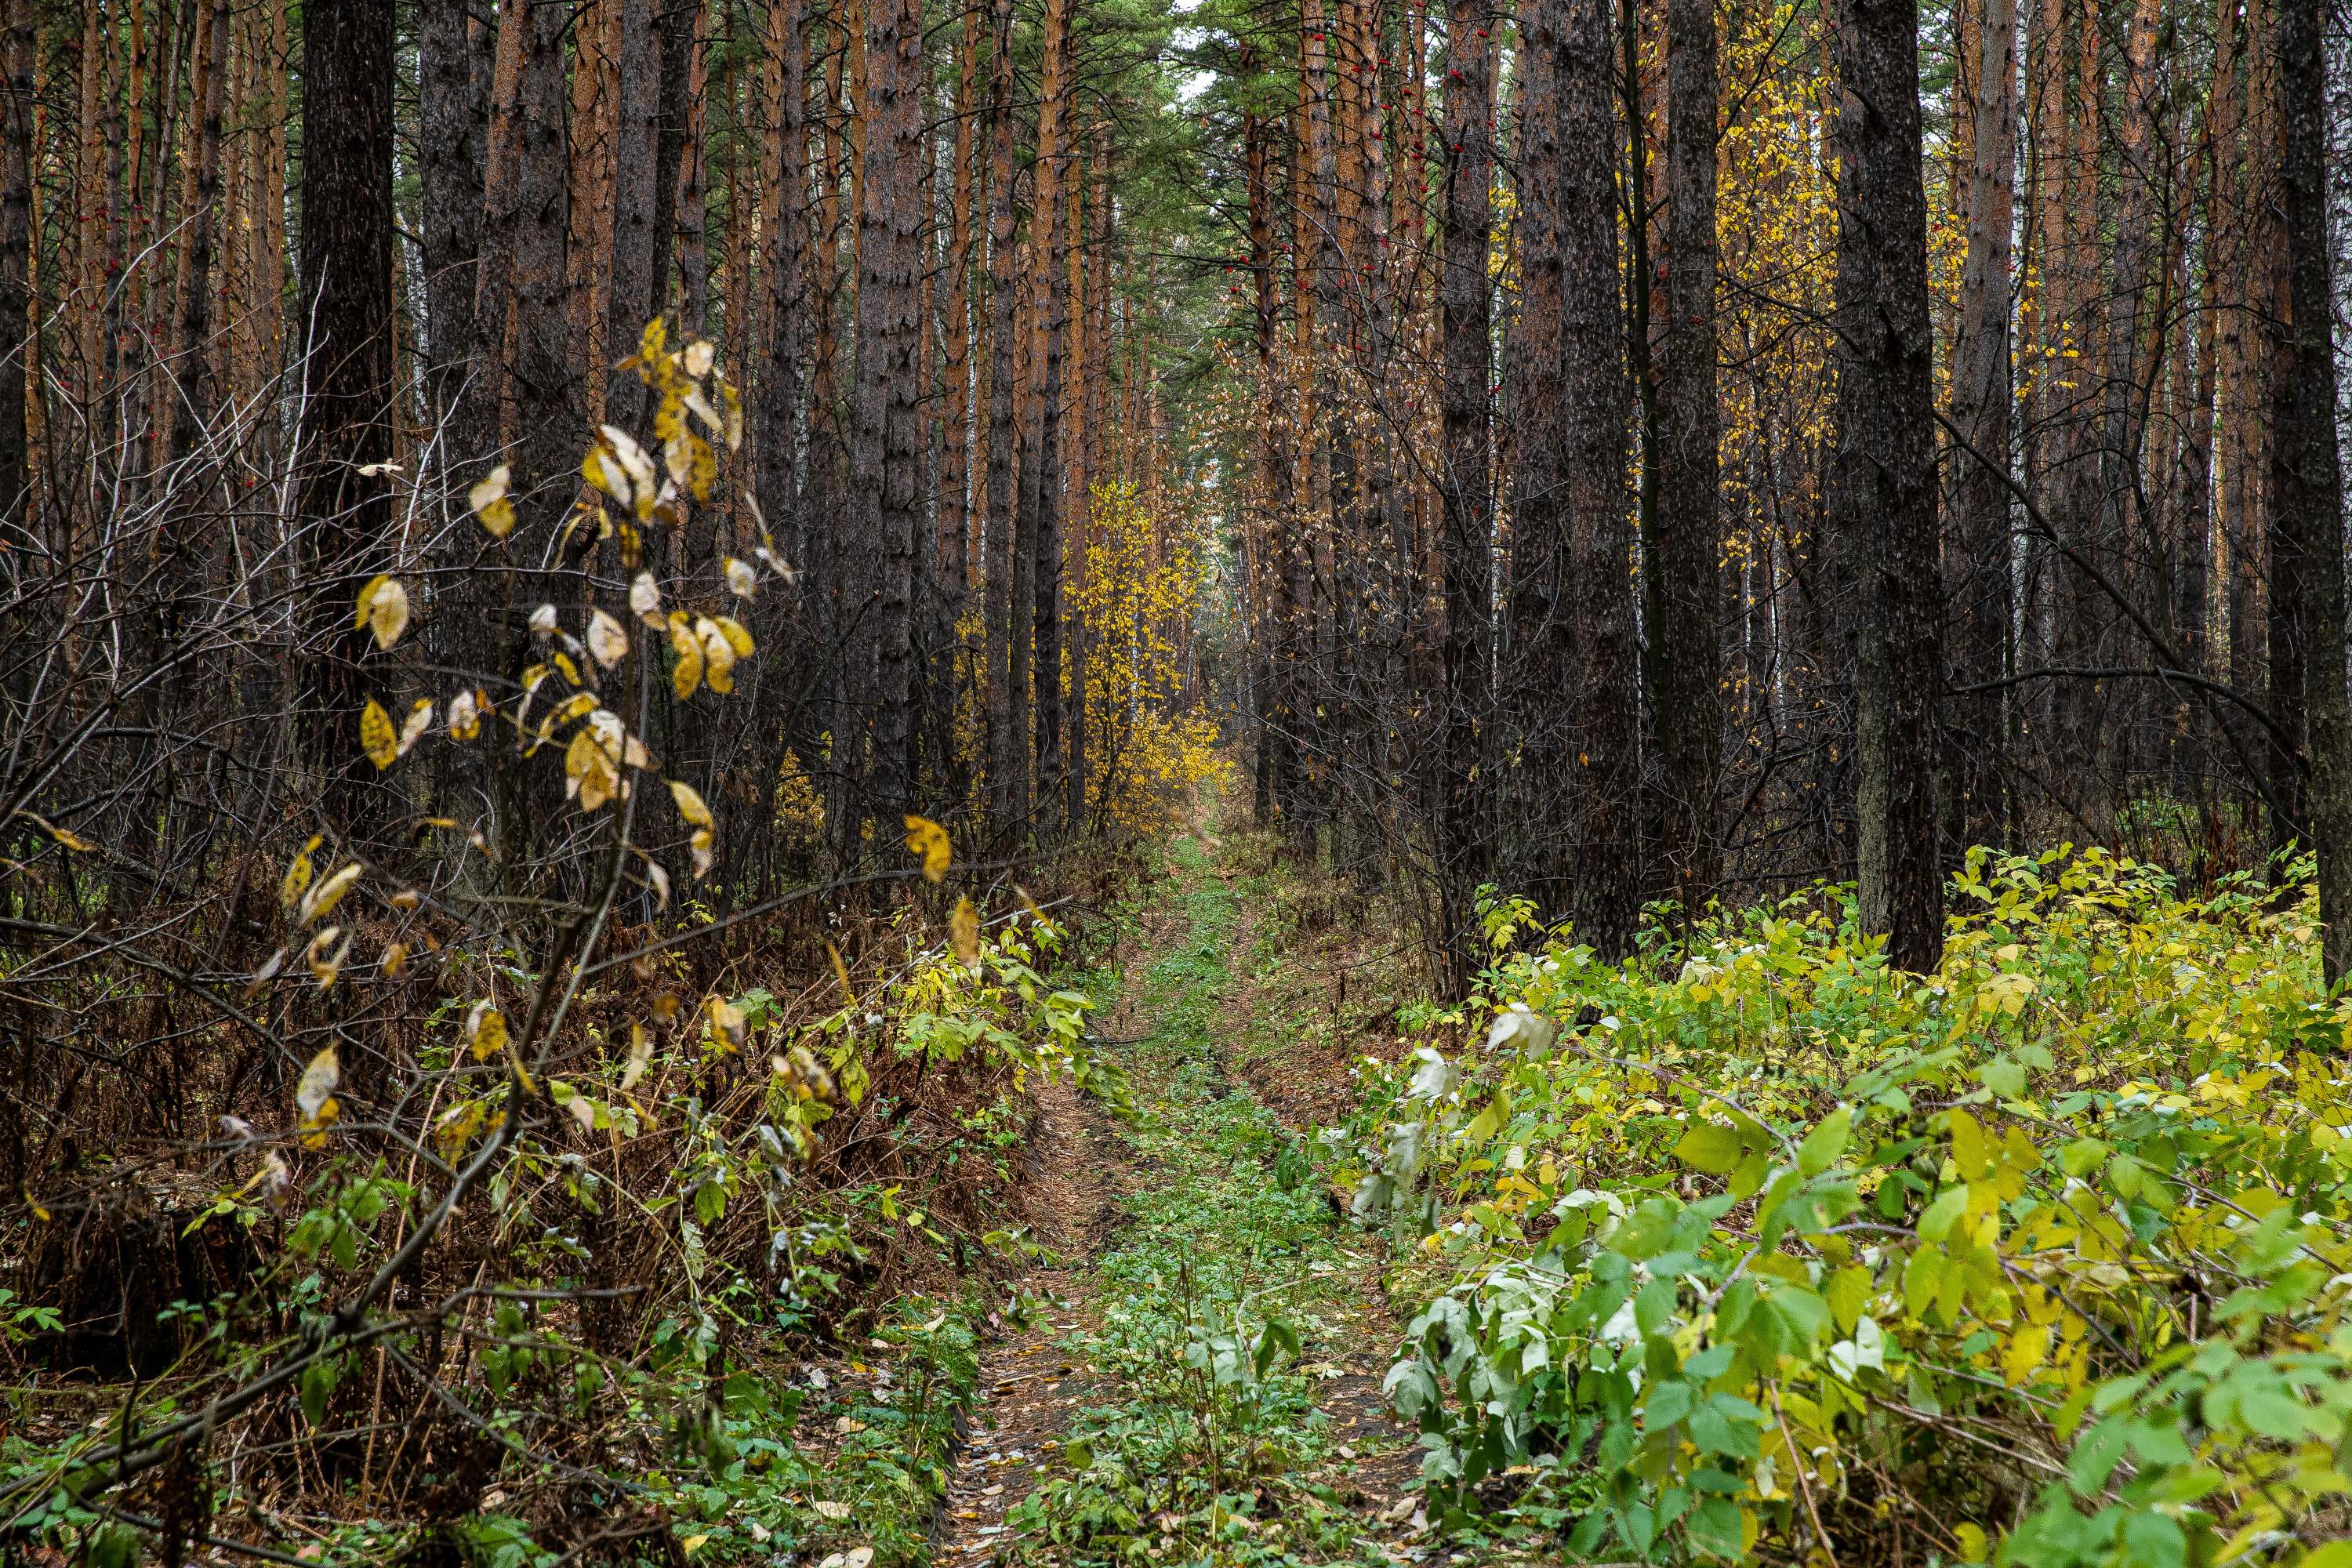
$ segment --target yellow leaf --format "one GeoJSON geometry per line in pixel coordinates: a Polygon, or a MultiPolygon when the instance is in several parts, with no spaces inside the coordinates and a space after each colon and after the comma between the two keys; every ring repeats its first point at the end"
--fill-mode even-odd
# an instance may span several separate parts
{"type": "Polygon", "coordinates": [[[735,385],[721,379],[719,384],[726,412],[725,438],[730,450],[739,450],[742,444],[744,426],[740,395],[735,385]]]}
{"type": "Polygon", "coordinates": [[[397,940],[387,942],[381,962],[381,970],[384,977],[390,979],[400,979],[405,973],[407,946],[397,940]]]}
{"type": "Polygon", "coordinates": [[[54,840],[70,851],[82,852],[93,852],[100,848],[98,845],[82,837],[69,830],[44,823],[54,840]]]}
{"type": "Polygon", "coordinates": [[[711,619],[703,616],[695,622],[695,636],[702,649],[705,664],[705,680],[711,689],[723,695],[730,693],[732,689],[731,669],[736,658],[734,648],[711,619]]]}
{"type": "Polygon", "coordinates": [[[660,611],[661,594],[651,572],[640,572],[633,582],[630,591],[629,601],[632,611],[645,624],[657,630],[667,629],[667,622],[660,611]]]}
{"type": "Polygon", "coordinates": [[[453,1108],[443,1119],[435,1131],[434,1136],[445,1160],[453,1159],[484,1126],[488,1114],[487,1107],[479,1101],[453,1108]]]}
{"type": "Polygon", "coordinates": [[[608,460],[605,449],[600,446],[590,447],[583,461],[582,475],[590,485],[623,506],[630,506],[633,501],[632,488],[625,470],[615,458],[608,460]]]}
{"type": "Polygon", "coordinates": [[[668,784],[680,816],[690,825],[702,827],[713,826],[713,817],[703,799],[694,788],[682,781],[671,780],[668,784]]]}
{"type": "Polygon", "coordinates": [[[300,923],[307,925],[330,914],[360,876],[362,868],[359,863],[353,862],[344,866],[311,888],[301,900],[298,914],[300,923]]]}
{"type": "Polygon", "coordinates": [[[593,694],[583,690],[573,694],[551,711],[545,722],[550,725],[566,722],[596,710],[596,700],[593,694]]]}
{"type": "Polygon", "coordinates": [[[363,588],[358,599],[356,626],[371,629],[380,649],[389,649],[398,641],[409,621],[409,603],[404,586],[389,574],[379,574],[363,588]]]}
{"type": "Polygon", "coordinates": [[[577,668],[568,655],[559,649],[550,653],[550,659],[564,676],[568,682],[576,688],[589,684],[583,680],[577,668]]]}
{"type": "Polygon", "coordinates": [[[715,836],[710,828],[703,828],[697,831],[688,842],[695,866],[695,878],[698,880],[709,873],[714,864],[711,849],[715,836]]]}
{"type": "Polygon", "coordinates": [[[400,754],[398,736],[385,710],[373,698],[364,706],[361,719],[360,737],[363,752],[380,771],[389,768],[400,754]]]}
{"type": "Polygon", "coordinates": [[[757,592],[757,575],[750,565],[737,558],[730,556],[722,561],[722,574],[729,590],[741,597],[752,597],[757,592]]]}
{"type": "Polygon", "coordinates": [[[291,862],[281,885],[281,900],[289,911],[298,906],[314,874],[310,855],[322,841],[321,837],[314,835],[291,862]]]}
{"type": "Polygon", "coordinates": [[[511,476],[509,465],[500,464],[482,480],[470,487],[468,493],[469,506],[486,529],[495,538],[502,540],[510,532],[516,522],[516,514],[508,495],[511,476]]]}
{"type": "Polygon", "coordinates": [[[336,1048],[329,1047],[317,1054],[308,1065],[298,1082],[296,1092],[297,1108],[305,1128],[320,1121],[322,1108],[331,1103],[331,1096],[340,1084],[340,1063],[336,1048]]]}
{"type": "Polygon", "coordinates": [[[710,617],[710,623],[723,637],[736,658],[750,657],[754,651],[754,643],[747,629],[735,620],[723,616],[710,617]]]}
{"type": "Polygon", "coordinates": [[[682,701],[690,698],[702,681],[704,661],[702,645],[694,635],[686,616],[681,612],[672,612],[668,626],[676,659],[673,674],[673,684],[677,699],[682,701]]]}
{"type": "Polygon", "coordinates": [[[619,1089],[625,1092],[632,1089],[642,1077],[649,1061],[652,1048],[652,1038],[640,1024],[631,1025],[631,1046],[628,1060],[620,1081],[619,1089]]]}
{"type": "Polygon", "coordinates": [[[681,363],[686,374],[698,381],[709,374],[715,362],[715,347],[708,341],[697,339],[689,342],[681,352],[681,363]]]}
{"type": "Polygon", "coordinates": [[[634,494],[628,498],[615,494],[614,499],[632,505],[639,521],[650,519],[656,500],[657,476],[651,458],[629,433],[608,425],[599,427],[611,456],[616,458],[626,474],[634,494]]]}
{"type": "Polygon", "coordinates": [[[657,911],[666,910],[670,892],[670,880],[667,869],[658,862],[648,857],[646,860],[646,875],[648,882],[657,894],[657,911]]]}
{"type": "Polygon", "coordinates": [[[602,608],[592,611],[587,629],[587,647],[598,664],[606,668],[615,666],[628,650],[628,639],[620,624],[602,608]]]}
{"type": "MultiPolygon", "coordinates": [[[[388,901],[393,908],[404,910],[414,910],[421,905],[421,894],[414,888],[401,889],[392,895],[388,901]]],[[[426,819],[436,826],[454,827],[456,824],[452,819],[426,819]]]]}
{"type": "Polygon", "coordinates": [[[740,1053],[747,1034],[742,1010],[714,994],[707,1004],[709,1034],[715,1047],[726,1053],[740,1053]]]}
{"type": "Polygon", "coordinates": [[[923,858],[923,874],[928,880],[937,882],[942,879],[952,862],[953,857],[947,833],[941,826],[925,817],[910,815],[905,817],[908,847],[923,858]]]}
{"type": "Polygon", "coordinates": [[[845,966],[835,946],[828,940],[825,946],[846,1001],[852,1006],[856,1006],[856,999],[845,966]]]}
{"type": "Polygon", "coordinates": [[[505,1048],[508,1043],[508,1032],[502,1015],[486,1000],[476,1004],[467,1016],[464,1028],[464,1034],[474,1058],[480,1062],[505,1048]]]}
{"type": "Polygon", "coordinates": [[[950,942],[959,960],[969,966],[979,962],[980,921],[976,910],[968,896],[961,897],[951,913],[949,926],[950,942]]]}
{"type": "Polygon", "coordinates": [[[795,1100],[833,1100],[835,1085],[829,1073],[804,1047],[795,1046],[787,1053],[771,1058],[771,1068],[795,1100]]]}
{"type": "Polygon", "coordinates": [[[317,934],[306,952],[306,961],[321,990],[331,987],[356,933],[356,930],[344,937],[340,947],[331,954],[326,952],[327,948],[341,931],[341,927],[331,926],[317,934]]]}
{"type": "Polygon", "coordinates": [[[2004,1380],[2012,1387],[2021,1383],[2047,1358],[2051,1332],[2046,1325],[2029,1323],[2017,1331],[2010,1339],[2002,1353],[2002,1369],[2004,1380]]]}
{"type": "Polygon", "coordinates": [[[462,690],[452,700],[448,711],[448,731],[452,738],[462,741],[473,739],[478,732],[481,715],[487,704],[479,693],[473,690],[462,690]]]}
{"type": "Polygon", "coordinates": [[[396,749],[397,754],[405,755],[423,736],[430,725],[433,716],[433,705],[429,700],[418,700],[413,706],[411,713],[404,724],[396,749]]]}

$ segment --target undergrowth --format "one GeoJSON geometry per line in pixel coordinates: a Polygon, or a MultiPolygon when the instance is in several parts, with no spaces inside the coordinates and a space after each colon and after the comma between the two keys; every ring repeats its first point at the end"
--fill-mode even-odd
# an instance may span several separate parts
{"type": "Polygon", "coordinates": [[[2352,1078],[2342,1066],[2344,1005],[2321,989],[2309,895],[2228,885],[2209,900],[2182,901],[2159,872],[2091,849],[1969,860],[1939,973],[1925,981],[1891,971],[1840,889],[1709,921],[1617,966],[1532,921],[1525,903],[1488,902],[1494,962],[1467,1005],[1425,1017],[1424,1045],[1396,1068],[1363,1062],[1364,1108],[1322,1140],[1327,1171],[1353,1188],[1358,1222],[1391,1227],[1414,1258],[1421,1309],[1387,1382],[1399,1412],[1421,1426],[1431,1519],[1444,1528],[1552,1530],[1570,1557],[1680,1561],[1993,1562],[2046,1567],[2352,1563],[2352,1078]],[[1467,1032],[1484,1047],[1452,1058],[1435,1043],[1467,1032]]]}

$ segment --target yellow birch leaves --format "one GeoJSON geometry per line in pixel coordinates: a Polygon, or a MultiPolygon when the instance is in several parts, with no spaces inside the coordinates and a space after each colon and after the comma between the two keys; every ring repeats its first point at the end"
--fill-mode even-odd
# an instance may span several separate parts
{"type": "Polygon", "coordinates": [[[927,879],[935,882],[940,881],[952,863],[952,851],[946,830],[938,823],[919,816],[908,815],[905,817],[908,847],[921,858],[923,874],[927,879]]]}
{"type": "Polygon", "coordinates": [[[304,1146],[314,1150],[324,1147],[327,1129],[340,1118],[340,1106],[333,1094],[340,1084],[340,1063],[336,1050],[331,1047],[319,1052],[307,1066],[296,1088],[296,1104],[299,1118],[298,1128],[304,1146]]]}
{"type": "Polygon", "coordinates": [[[695,875],[698,880],[708,873],[713,862],[711,848],[714,839],[714,821],[707,805],[697,790],[681,781],[670,780],[669,786],[680,816],[697,829],[689,842],[696,867],[695,875]]]}
{"type": "Polygon", "coordinates": [[[496,539],[504,540],[514,527],[518,517],[508,495],[511,476],[509,465],[499,464],[484,479],[471,486],[468,492],[469,506],[485,529],[496,539]]]}
{"type": "Polygon", "coordinates": [[[389,650],[404,632],[410,617],[409,603],[403,584],[388,574],[378,574],[362,590],[357,601],[355,626],[371,631],[380,649],[389,650]]]}

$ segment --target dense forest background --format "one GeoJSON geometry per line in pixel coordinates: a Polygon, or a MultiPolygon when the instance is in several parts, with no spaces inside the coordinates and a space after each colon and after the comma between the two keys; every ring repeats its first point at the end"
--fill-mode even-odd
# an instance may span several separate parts
{"type": "MultiPolygon", "coordinates": [[[[723,817],[719,907],[871,862],[872,825],[917,810],[1005,855],[1112,826],[1127,786],[1200,772],[1208,742],[1171,716],[1208,715],[1246,743],[1262,816],[1367,885],[1411,889],[1433,964],[1460,984],[1477,887],[1507,884],[1620,947],[1649,899],[1697,903],[1860,874],[1926,961],[1934,879],[1973,844],[2114,841],[2203,884],[2314,835],[2307,743],[2306,607],[2334,592],[2304,509],[2313,301],[2352,237],[2341,42],[2278,5],[1970,5],[1880,20],[1877,11],[1654,5],[1045,7],[260,5],[95,3],[11,13],[0,316],[28,325],[0,387],[0,487],[11,491],[10,806],[116,846],[146,898],[194,887],[222,827],[345,788],[352,831],[383,835],[415,803],[354,773],[362,669],[310,605],[394,569],[418,586],[417,667],[520,677],[533,584],[628,575],[599,532],[573,526],[581,451],[609,425],[657,449],[670,438],[627,359],[649,320],[710,344],[743,439],[715,457],[705,504],[648,533],[661,572],[717,587],[723,562],[769,546],[797,584],[758,603],[759,682],[738,723],[663,710],[646,733],[723,817]],[[468,520],[470,488],[502,464],[525,527],[501,544],[468,520]],[[778,828],[777,792],[810,800],[806,833],[778,828]]],[[[495,763],[466,775],[503,836],[535,832],[495,763]]]]}
{"type": "MultiPolygon", "coordinates": [[[[1823,1525],[1780,1399],[1784,1359],[1822,1347],[1854,1412],[1899,1408],[1886,1472],[1948,1474],[1943,1388],[2038,1386],[1958,1438],[2055,1474],[2095,1383],[2117,1410],[2179,1344],[2279,1322],[2341,1345],[2316,1252],[2342,1133],[2287,1125],[2332,1093],[2352,934],[2352,807],[2338,368],[2352,334],[2352,33],[2317,0],[0,0],[0,1347],[26,1414],[0,1434],[0,1556],[126,1563],[193,1546],[300,1563],[277,1503],[298,1497],[353,1560],[685,1563],[704,1524],[757,1504],[728,1560],[836,1546],[830,1568],[919,1558],[1003,1283],[1046,1255],[1022,1205],[1045,1089],[1139,1117],[1118,1047],[1087,1020],[1149,933],[1198,930],[1197,969],[1153,970],[1197,1049],[1168,1070],[1223,1083],[1196,992],[1224,969],[1221,795],[1255,818],[1257,880],[1266,970],[1335,926],[1381,935],[1315,1004],[1357,1110],[1310,1137],[1270,1117],[1194,1139],[1297,1237],[1384,1227],[1412,1268],[1539,1263],[1643,1215],[1549,1330],[1591,1350],[1633,1306],[1664,1373],[1709,1222],[1753,1198],[1773,1279],[1727,1399],[1755,1461],[1769,1395],[1785,1458],[1641,1500],[1684,1456],[1636,1442],[1629,1359],[1585,1511],[1645,1554],[1687,1505],[1706,1552],[1907,1550],[1866,1510],[1823,1525]],[[859,1343],[898,1358],[850,1395],[759,1358],[859,1343]],[[1865,1317],[1929,1370],[1859,1382],[1865,1317]],[[2245,1118],[2177,1138],[2161,1118],[2230,1095],[2245,1118]],[[2029,1070],[2073,1077],[2061,1110],[2025,1105],[2029,1070]],[[2053,1207],[2001,1239],[2032,1171],[2053,1207]],[[1202,922],[1136,913],[1180,882],[1202,922]]],[[[1199,1363],[1190,1541],[1227,1541],[1226,1482],[1272,1485],[1267,1447],[1222,1444],[1302,1346],[1230,1273],[1229,1321],[1187,1295],[1135,1366],[1199,1363]]],[[[1424,1446],[1457,1495],[1532,1454],[1537,1427],[1448,1406],[1430,1371],[1424,1446]]],[[[1966,1468],[1976,1547],[2023,1518],[2024,1479],[1966,1468]]],[[[1549,1460],[1599,1440],[1577,1383],[1553,1376],[1549,1460]]],[[[2044,1536],[2105,1500],[2120,1436],[2050,1510],[2044,1536]]],[[[1759,1300],[1738,1247],[1709,1254],[1704,1306],[1759,1300]]],[[[1419,1356],[1455,1378],[1470,1342],[1425,1316],[1419,1356]]],[[[2323,1428],[2254,1403],[2250,1453],[2323,1428]]],[[[2130,1437],[2154,1487],[2176,1410],[2130,1437]]],[[[2318,1373],[2263,1362],[2295,1411],[2318,1373]]],[[[1425,1276],[1432,1313],[1487,1288],[1425,1276]]]]}

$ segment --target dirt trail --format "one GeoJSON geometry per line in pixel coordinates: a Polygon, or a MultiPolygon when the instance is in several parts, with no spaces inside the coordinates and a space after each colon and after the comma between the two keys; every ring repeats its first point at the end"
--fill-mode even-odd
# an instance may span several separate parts
{"type": "MultiPolygon", "coordinates": [[[[1180,880],[1146,919],[1136,972],[1096,1026],[1102,1038],[1122,1041],[1138,1099],[1168,1114],[1155,1131],[1128,1128],[1063,1083],[1045,1088],[1029,1153],[1032,1239],[1046,1251],[1016,1284],[1013,1304],[991,1321],[961,1457],[950,1475],[934,1560],[947,1568],[973,1568],[1014,1555],[1076,1561],[1114,1553],[1050,1549],[1007,1516],[1043,1482],[1072,1474],[1062,1452],[1080,1417],[1101,1428],[1108,1413],[1139,1405],[1144,1395],[1102,1368],[1106,1310],[1134,1300],[1104,1269],[1107,1259],[1164,1239],[1166,1209],[1156,1223],[1135,1212],[1172,1203],[1189,1214],[1188,1184],[1203,1179],[1185,1155],[1201,1138],[1181,1118],[1190,1110],[1214,1116],[1220,1127],[1246,1116],[1287,1137],[1234,1067],[1249,1026],[1248,994],[1225,964],[1247,942],[1248,924],[1227,872],[1194,839],[1177,841],[1180,880]],[[1206,1084],[1188,1100],[1183,1083],[1206,1084]]],[[[1297,1309],[1314,1410],[1293,1492],[1313,1492],[1314,1541],[1290,1541],[1292,1560],[1399,1563],[1423,1554],[1381,1540],[1411,1528],[1417,1500],[1402,1488],[1418,1470],[1409,1432],[1391,1422],[1380,1386],[1398,1327],[1381,1289],[1378,1243],[1320,1223],[1297,1309]]],[[[1272,1548],[1294,1524],[1219,1514],[1214,1521],[1272,1548]]],[[[1256,1235],[1220,1235],[1212,1225],[1182,1244],[1203,1254],[1260,1247],[1256,1235]]],[[[1295,1274],[1305,1252],[1285,1262],[1295,1274]]]]}

